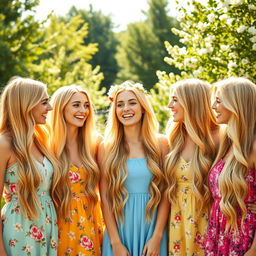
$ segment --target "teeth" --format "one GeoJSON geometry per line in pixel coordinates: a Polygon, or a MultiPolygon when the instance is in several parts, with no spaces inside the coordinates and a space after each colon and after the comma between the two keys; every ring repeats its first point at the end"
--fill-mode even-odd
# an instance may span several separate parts
{"type": "Polygon", "coordinates": [[[75,116],[75,118],[82,119],[84,119],[84,116],[75,116]]]}
{"type": "Polygon", "coordinates": [[[128,115],[123,115],[123,118],[127,118],[132,117],[134,116],[131,114],[126,114],[128,115]]]}
{"type": "Polygon", "coordinates": [[[47,117],[47,114],[42,114],[42,116],[47,117]]]}

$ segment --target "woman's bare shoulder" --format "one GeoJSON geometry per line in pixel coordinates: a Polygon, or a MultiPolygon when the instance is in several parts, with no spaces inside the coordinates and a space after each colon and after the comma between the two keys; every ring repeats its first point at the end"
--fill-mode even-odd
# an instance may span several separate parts
{"type": "Polygon", "coordinates": [[[254,167],[255,170],[256,168],[256,138],[255,138],[252,145],[251,157],[250,157],[252,160],[252,164],[254,167]]]}
{"type": "Polygon", "coordinates": [[[13,155],[12,144],[11,138],[8,135],[4,134],[0,134],[0,161],[3,166],[7,167],[12,156],[13,155]]]}
{"type": "Polygon", "coordinates": [[[0,134],[0,150],[5,150],[6,154],[8,151],[12,151],[11,142],[12,142],[11,137],[6,134],[0,134]]]}
{"type": "Polygon", "coordinates": [[[168,154],[169,150],[169,146],[168,137],[166,135],[162,134],[158,134],[158,138],[159,146],[161,150],[162,154],[162,155],[166,156],[164,155],[168,154]]]}

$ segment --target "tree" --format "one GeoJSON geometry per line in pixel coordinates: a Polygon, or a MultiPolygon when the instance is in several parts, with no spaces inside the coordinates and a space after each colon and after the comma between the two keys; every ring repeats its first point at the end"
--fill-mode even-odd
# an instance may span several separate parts
{"type": "Polygon", "coordinates": [[[155,47],[158,45],[158,39],[147,24],[143,22],[139,22],[137,23],[129,24],[126,32],[120,34],[121,44],[118,48],[118,52],[117,57],[119,64],[122,68],[118,74],[118,78],[120,81],[127,80],[133,80],[142,82],[146,88],[150,89],[157,80],[155,72],[159,64],[158,59],[160,52],[159,48],[155,47]]]}
{"type": "MultiPolygon", "coordinates": [[[[70,21],[66,23],[61,21],[55,16],[51,16],[49,27],[45,28],[43,39],[40,44],[40,54],[37,61],[29,65],[30,75],[33,79],[38,79],[48,84],[48,90],[50,94],[60,87],[65,85],[76,84],[86,88],[90,95],[97,109],[101,109],[105,108],[107,103],[106,96],[104,96],[105,88],[100,89],[100,84],[103,78],[103,74],[99,72],[99,67],[93,68],[91,64],[88,63],[97,51],[96,44],[92,44],[84,45],[84,39],[88,33],[88,25],[78,16],[73,17],[70,21]]],[[[102,123],[104,118],[100,117],[102,123]]]]}
{"type": "Polygon", "coordinates": [[[164,43],[166,39],[176,42],[177,40],[176,36],[170,33],[171,27],[178,25],[174,18],[169,17],[167,14],[167,0],[151,0],[149,3],[149,8],[148,12],[145,12],[146,17],[145,22],[134,23],[129,25],[127,31],[123,32],[119,37],[120,41],[120,46],[118,49],[117,59],[120,67],[120,71],[118,74],[118,79],[122,80],[134,78],[138,81],[142,82],[147,88],[151,88],[157,81],[156,70],[163,70],[177,72],[177,69],[166,64],[163,59],[167,54],[164,43]]]}
{"type": "MultiPolygon", "coordinates": [[[[247,77],[255,82],[256,78],[256,8],[255,1],[249,0],[208,0],[205,5],[196,0],[191,1],[190,12],[181,6],[179,18],[181,22],[181,29],[173,29],[173,32],[179,36],[181,42],[185,45],[182,47],[168,43],[165,43],[170,56],[164,59],[171,65],[174,65],[182,71],[180,75],[176,75],[172,73],[158,72],[159,82],[155,88],[159,92],[160,90],[165,91],[169,90],[169,85],[179,80],[186,78],[194,77],[212,82],[232,76],[242,76],[247,77]]],[[[154,105],[168,100],[155,96],[153,101],[154,105]]],[[[164,126],[166,121],[159,116],[160,121],[164,126]]],[[[159,109],[160,115],[164,116],[163,110],[159,109]]],[[[166,94],[165,98],[169,97],[166,94]]]]}
{"type": "MultiPolygon", "coordinates": [[[[164,58],[167,54],[166,48],[164,46],[166,41],[173,43],[171,44],[182,46],[182,45],[179,41],[179,37],[172,32],[170,28],[180,28],[179,25],[178,21],[174,17],[168,16],[168,1],[166,0],[150,0],[149,3],[149,8],[147,12],[147,22],[150,26],[154,34],[155,34],[159,41],[159,48],[161,55],[159,58],[164,59],[164,58]]],[[[170,72],[179,73],[177,68],[173,67],[175,66],[169,67],[171,66],[164,62],[163,61],[161,66],[159,66],[158,70],[164,70],[168,72],[170,72]]]]}
{"type": "Polygon", "coordinates": [[[88,62],[98,50],[96,44],[83,45],[83,40],[88,33],[87,24],[78,16],[74,17],[67,23],[61,22],[56,16],[52,16],[50,20],[49,26],[45,28],[44,34],[38,47],[40,52],[36,61],[35,61],[28,66],[34,79],[39,79],[50,85],[48,89],[50,94],[60,87],[72,83],[78,83],[81,81],[86,84],[90,81],[89,76],[98,76],[99,82],[102,78],[102,74],[97,74],[99,69],[93,71],[92,67],[88,62]]]}
{"type": "Polygon", "coordinates": [[[9,80],[11,76],[18,75],[28,75],[27,63],[29,63],[35,60],[35,56],[38,52],[33,43],[41,36],[40,27],[43,24],[35,20],[34,16],[35,8],[38,4],[38,0],[0,0],[0,57],[1,61],[0,70],[0,86],[2,86],[9,80]]]}
{"type": "Polygon", "coordinates": [[[102,86],[109,87],[112,85],[116,77],[118,70],[117,62],[115,58],[118,42],[113,31],[114,25],[110,17],[111,16],[103,15],[101,11],[94,11],[91,4],[89,10],[79,10],[74,7],[71,8],[68,14],[68,17],[73,17],[79,14],[83,20],[88,24],[89,28],[89,32],[88,36],[84,38],[84,44],[93,43],[97,43],[99,50],[89,62],[94,67],[100,65],[102,71],[104,75],[104,79],[102,82],[102,86]]]}

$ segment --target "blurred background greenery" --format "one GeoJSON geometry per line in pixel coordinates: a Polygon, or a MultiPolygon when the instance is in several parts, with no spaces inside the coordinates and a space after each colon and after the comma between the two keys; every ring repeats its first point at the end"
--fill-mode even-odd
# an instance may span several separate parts
{"type": "Polygon", "coordinates": [[[105,93],[112,84],[120,83],[127,79],[142,83],[151,93],[151,99],[160,124],[160,129],[163,133],[169,117],[167,108],[170,85],[181,79],[195,77],[206,80],[212,83],[220,79],[230,76],[245,76],[256,82],[256,7],[255,0],[207,0],[203,1],[188,0],[188,7],[178,0],[176,2],[179,15],[175,18],[169,15],[167,0],[148,0],[148,9],[143,11],[145,20],[129,24],[126,29],[120,32],[113,31],[115,26],[110,15],[106,15],[92,6],[87,9],[79,9],[74,6],[64,15],[58,16],[51,14],[43,21],[37,19],[35,13],[36,8],[39,4],[39,0],[0,0],[0,87],[3,88],[9,79],[15,75],[25,76],[40,80],[48,85],[50,95],[59,87],[75,83],[84,87],[88,90],[93,100],[98,116],[98,128],[103,133],[109,102],[105,93]]]}

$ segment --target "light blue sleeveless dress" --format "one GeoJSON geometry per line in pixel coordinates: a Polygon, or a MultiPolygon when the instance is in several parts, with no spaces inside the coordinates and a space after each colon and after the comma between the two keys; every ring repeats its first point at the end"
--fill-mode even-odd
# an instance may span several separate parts
{"type": "MultiPolygon", "coordinates": [[[[156,212],[152,217],[149,223],[146,220],[146,206],[150,198],[148,191],[149,186],[152,178],[152,174],[147,167],[147,162],[145,158],[139,159],[128,159],[127,163],[128,175],[125,182],[125,186],[128,192],[128,201],[127,201],[123,211],[124,213],[124,223],[118,223],[118,229],[120,238],[125,247],[127,248],[131,256],[141,256],[145,245],[147,241],[151,238],[154,231],[156,220],[156,212]]],[[[112,256],[113,254],[109,236],[106,229],[105,231],[102,250],[102,256],[112,256]]],[[[160,256],[167,256],[167,233],[165,229],[161,243],[161,249],[160,256]]]]}
{"type": "Polygon", "coordinates": [[[53,171],[53,166],[47,158],[44,157],[43,164],[37,162],[37,167],[41,174],[42,181],[37,192],[42,208],[39,212],[39,216],[38,219],[31,221],[22,215],[19,202],[17,195],[18,167],[17,163],[6,169],[4,187],[6,191],[12,195],[11,201],[5,204],[1,212],[1,215],[3,227],[3,237],[5,249],[8,256],[53,256],[57,255],[57,243],[58,239],[57,218],[54,206],[49,193],[53,171]]]}

